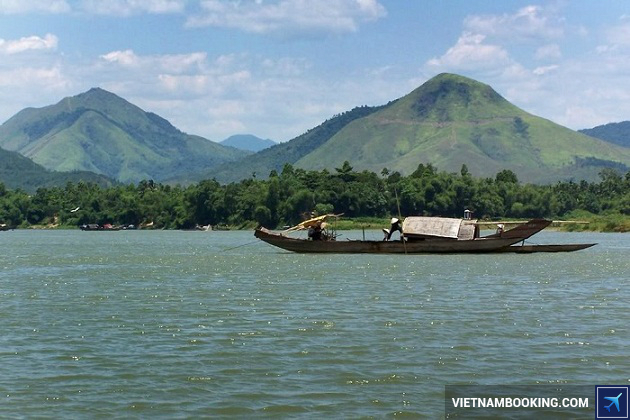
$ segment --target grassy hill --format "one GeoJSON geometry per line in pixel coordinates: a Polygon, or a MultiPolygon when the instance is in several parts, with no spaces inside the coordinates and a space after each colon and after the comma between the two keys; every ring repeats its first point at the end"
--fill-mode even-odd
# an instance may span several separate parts
{"type": "Polygon", "coordinates": [[[77,183],[81,181],[86,182],[94,183],[103,187],[108,187],[114,184],[114,181],[104,176],[85,171],[69,172],[59,172],[49,171],[25,157],[16,152],[7,151],[0,148],[0,182],[10,189],[21,189],[27,192],[32,193],[41,187],[65,186],[69,182],[77,183]]]}
{"type": "Polygon", "coordinates": [[[627,170],[630,166],[630,150],[587,136],[528,113],[511,104],[487,85],[454,74],[441,74],[430,80],[406,96],[364,117],[351,121],[323,144],[295,162],[296,166],[308,169],[338,168],[347,159],[357,171],[364,169],[379,172],[385,167],[408,175],[421,163],[431,163],[439,169],[455,172],[465,163],[473,176],[492,176],[502,169],[509,169],[515,172],[522,181],[544,183],[565,179],[596,179],[602,168],[607,166],[627,170]]]}
{"type": "Polygon", "coordinates": [[[77,96],[65,98],[57,104],[38,109],[30,108],[23,110],[0,126],[0,147],[20,153],[48,169],[59,171],[85,170],[101,174],[125,182],[136,182],[146,178],[160,181],[173,176],[186,177],[186,173],[198,171],[230,161],[235,161],[250,153],[241,150],[220,145],[198,136],[187,135],[174,127],[166,120],[155,114],[146,112],[116,95],[99,88],[94,88],[77,96]]]}
{"type": "Polygon", "coordinates": [[[630,147],[630,120],[617,123],[611,123],[588,129],[579,130],[581,133],[626,147],[630,147]]]}

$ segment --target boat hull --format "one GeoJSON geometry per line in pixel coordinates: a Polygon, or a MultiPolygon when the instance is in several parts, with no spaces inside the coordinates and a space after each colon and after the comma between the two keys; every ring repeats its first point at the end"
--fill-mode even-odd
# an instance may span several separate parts
{"type": "Polygon", "coordinates": [[[370,241],[358,240],[336,241],[317,241],[293,238],[272,232],[264,228],[260,228],[255,231],[256,237],[269,244],[285,250],[300,253],[351,253],[382,254],[421,254],[444,253],[489,253],[514,244],[522,240],[522,238],[478,238],[471,240],[433,239],[406,242],[398,241],[370,241]]]}
{"type": "Polygon", "coordinates": [[[590,243],[586,244],[561,244],[539,245],[513,245],[496,251],[498,252],[509,253],[522,253],[524,254],[546,252],[544,253],[565,252],[572,252],[588,248],[597,244],[595,243],[590,243]]]}

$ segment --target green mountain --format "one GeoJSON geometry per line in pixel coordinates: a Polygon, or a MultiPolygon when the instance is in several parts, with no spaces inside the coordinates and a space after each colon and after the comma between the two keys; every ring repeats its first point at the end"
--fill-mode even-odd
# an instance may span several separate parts
{"type": "Polygon", "coordinates": [[[489,86],[461,76],[450,74],[440,74],[410,93],[380,110],[346,125],[324,144],[295,162],[296,166],[308,169],[339,168],[347,159],[357,171],[364,169],[379,172],[385,167],[408,175],[421,163],[430,163],[440,170],[458,172],[465,163],[473,176],[493,176],[504,168],[514,171],[522,182],[547,183],[565,179],[598,179],[598,174],[605,165],[627,171],[630,166],[630,150],[581,134],[542,118],[530,114],[509,103],[489,86]]]}
{"type": "Polygon", "coordinates": [[[608,141],[612,143],[626,147],[630,147],[630,120],[617,123],[611,123],[588,129],[578,130],[582,133],[597,138],[608,141]]]}
{"type": "Polygon", "coordinates": [[[81,181],[93,183],[104,187],[108,187],[114,184],[112,180],[104,176],[85,171],[77,172],[56,172],[47,170],[34,162],[18,153],[5,150],[0,148],[0,182],[10,189],[20,189],[32,193],[41,187],[65,186],[69,182],[77,183],[81,181]]]}
{"type": "Polygon", "coordinates": [[[23,110],[0,126],[0,146],[11,151],[16,151],[48,169],[59,171],[85,170],[105,175],[123,182],[137,182],[143,179],[152,179],[159,181],[176,176],[185,177],[188,172],[196,172],[244,157],[248,152],[220,145],[198,136],[187,135],[174,127],[166,120],[153,113],[146,112],[116,95],[99,88],[94,88],[77,96],[65,98],[57,104],[38,109],[30,108],[23,110]]]}
{"type": "Polygon", "coordinates": [[[250,134],[239,134],[237,135],[233,135],[222,141],[219,144],[253,152],[257,152],[272,146],[277,143],[269,139],[263,139],[250,134]]]}
{"type": "Polygon", "coordinates": [[[489,86],[462,76],[451,74],[439,74],[406,96],[380,107],[361,107],[337,116],[291,141],[274,146],[246,158],[237,165],[225,165],[198,175],[207,178],[213,177],[222,182],[237,181],[255,174],[259,177],[266,177],[271,170],[280,171],[285,163],[306,169],[334,169],[342,166],[347,160],[355,170],[368,170],[380,173],[383,168],[409,175],[421,164],[431,164],[441,170],[458,173],[464,163],[473,176],[494,177],[500,170],[509,169],[516,173],[520,181],[536,183],[550,183],[560,180],[599,180],[599,174],[604,167],[612,167],[624,172],[630,170],[630,150],[574,131],[526,112],[511,104],[489,86]]]}

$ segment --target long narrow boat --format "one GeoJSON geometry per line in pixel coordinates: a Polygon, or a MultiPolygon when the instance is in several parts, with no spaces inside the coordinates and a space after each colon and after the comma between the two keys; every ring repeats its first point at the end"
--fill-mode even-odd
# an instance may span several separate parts
{"type": "Polygon", "coordinates": [[[499,249],[495,252],[510,253],[520,253],[524,254],[545,252],[546,253],[571,252],[588,248],[597,244],[595,243],[586,243],[582,244],[552,244],[514,245],[499,249]]]}
{"type": "MultiPolygon", "coordinates": [[[[323,240],[314,240],[290,237],[284,234],[272,232],[262,227],[255,230],[255,236],[268,244],[293,252],[304,253],[360,253],[393,254],[454,253],[483,253],[496,252],[526,239],[547,227],[552,222],[544,219],[533,219],[505,232],[499,232],[479,238],[479,230],[473,220],[442,218],[428,218],[412,217],[406,219],[402,228],[405,240],[392,241],[356,240],[337,241],[333,239],[323,240]]],[[[302,222],[303,227],[309,227],[308,223],[302,222]]]]}

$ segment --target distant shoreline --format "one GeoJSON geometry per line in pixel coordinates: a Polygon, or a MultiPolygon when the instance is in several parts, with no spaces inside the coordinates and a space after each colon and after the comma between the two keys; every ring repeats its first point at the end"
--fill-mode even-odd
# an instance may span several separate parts
{"type": "MultiPolygon", "coordinates": [[[[571,218],[571,220],[554,220],[554,222],[547,230],[566,232],[594,232],[625,233],[630,232],[630,216],[618,215],[608,215],[604,216],[596,215],[582,218],[571,218]]],[[[338,220],[329,222],[336,230],[347,230],[380,229],[389,227],[390,222],[390,218],[342,218],[338,220]]],[[[79,226],[51,225],[29,225],[31,226],[9,228],[4,230],[24,229],[39,230],[78,230],[79,226]]],[[[256,222],[242,224],[237,226],[227,226],[221,225],[221,228],[213,231],[223,231],[228,230],[241,231],[252,230],[256,228],[256,222]]],[[[171,229],[155,228],[147,229],[139,229],[140,230],[171,230],[194,231],[197,229],[171,229]]],[[[490,226],[496,223],[500,223],[499,219],[495,221],[489,220],[480,220],[490,226]]],[[[509,221],[524,220],[525,218],[514,219],[510,218],[506,218],[501,221],[509,221]]],[[[276,226],[276,230],[281,229],[276,226]]]]}

